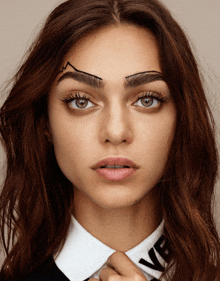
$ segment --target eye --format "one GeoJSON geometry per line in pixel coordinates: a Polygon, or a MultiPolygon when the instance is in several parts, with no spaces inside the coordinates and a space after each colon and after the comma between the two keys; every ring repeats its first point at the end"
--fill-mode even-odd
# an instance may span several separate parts
{"type": "Polygon", "coordinates": [[[161,94],[153,92],[145,92],[142,96],[138,98],[137,102],[134,103],[134,105],[135,105],[148,108],[157,108],[161,106],[163,102],[164,102],[168,99],[167,98],[162,96],[161,94]]]}
{"type": "Polygon", "coordinates": [[[68,97],[63,100],[64,103],[68,104],[69,107],[75,109],[85,109],[89,108],[94,107],[94,105],[90,100],[90,98],[85,95],[81,96],[80,93],[75,93],[73,94],[72,94],[68,97]]]}
{"type": "Polygon", "coordinates": [[[92,102],[91,102],[86,98],[77,98],[75,99],[70,102],[69,101],[69,106],[76,109],[82,109],[89,108],[94,106],[92,102]]]}

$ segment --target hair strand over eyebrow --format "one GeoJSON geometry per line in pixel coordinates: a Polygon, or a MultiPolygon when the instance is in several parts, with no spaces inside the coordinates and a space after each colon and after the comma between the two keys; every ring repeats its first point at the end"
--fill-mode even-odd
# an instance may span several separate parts
{"type": "Polygon", "coordinates": [[[163,73],[161,73],[157,71],[149,70],[151,71],[145,71],[136,73],[125,77],[125,79],[128,79],[132,77],[138,75],[147,74],[150,73],[148,74],[153,74],[154,73],[159,75],[164,78],[162,74],[163,73]]]}
{"type": "Polygon", "coordinates": [[[76,72],[82,73],[96,78],[100,80],[104,80],[103,79],[95,75],[82,71],[81,71],[76,68],[68,61],[67,62],[65,66],[64,65],[61,71],[60,70],[58,74],[62,73],[65,69],[66,71],[66,69],[68,65],[72,67],[76,72]]]}

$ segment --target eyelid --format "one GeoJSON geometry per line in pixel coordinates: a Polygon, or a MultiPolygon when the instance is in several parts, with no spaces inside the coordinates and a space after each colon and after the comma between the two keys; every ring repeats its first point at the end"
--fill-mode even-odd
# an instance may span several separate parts
{"type": "Polygon", "coordinates": [[[76,91],[72,92],[68,95],[68,96],[61,100],[65,103],[68,103],[78,98],[85,99],[90,101],[90,97],[84,92],[76,91]]]}
{"type": "Polygon", "coordinates": [[[151,97],[156,99],[162,102],[166,101],[168,98],[168,96],[164,96],[164,95],[158,92],[152,91],[146,91],[142,92],[138,95],[137,100],[138,100],[144,97],[151,97]]]}

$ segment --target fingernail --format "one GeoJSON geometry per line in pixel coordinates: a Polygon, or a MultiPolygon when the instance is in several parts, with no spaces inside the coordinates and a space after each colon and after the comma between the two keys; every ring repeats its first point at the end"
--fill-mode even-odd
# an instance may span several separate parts
{"type": "Polygon", "coordinates": [[[111,258],[109,256],[106,263],[107,263],[107,265],[111,264],[111,258]]]}

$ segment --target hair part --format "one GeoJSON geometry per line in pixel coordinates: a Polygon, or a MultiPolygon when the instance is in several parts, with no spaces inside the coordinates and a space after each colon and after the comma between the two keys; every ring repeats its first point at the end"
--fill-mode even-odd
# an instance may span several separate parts
{"type": "Polygon", "coordinates": [[[0,276],[4,280],[15,280],[26,276],[39,268],[61,249],[66,237],[71,217],[71,209],[73,197],[73,187],[59,169],[54,152],[53,145],[49,137],[49,131],[47,111],[47,98],[57,74],[64,63],[63,60],[75,43],[84,36],[108,25],[131,24],[149,29],[156,35],[159,48],[161,68],[172,94],[177,110],[177,123],[174,141],[170,153],[164,177],[159,184],[160,198],[165,224],[165,234],[172,250],[172,258],[163,275],[168,281],[206,281],[220,276],[220,242],[213,220],[213,211],[211,207],[218,166],[217,150],[214,138],[214,123],[211,112],[208,106],[197,66],[188,41],[182,30],[166,8],[158,0],[69,0],[58,6],[49,16],[44,27],[30,50],[27,58],[15,77],[13,87],[0,111],[0,132],[7,157],[7,173],[0,199],[0,221],[2,242],[7,255],[0,276]],[[6,228],[9,234],[5,238],[6,228]]]}

